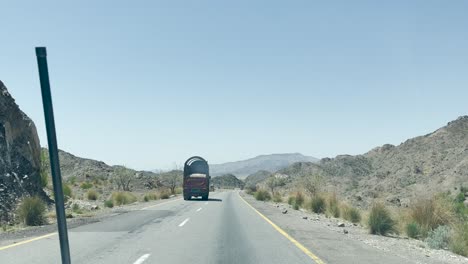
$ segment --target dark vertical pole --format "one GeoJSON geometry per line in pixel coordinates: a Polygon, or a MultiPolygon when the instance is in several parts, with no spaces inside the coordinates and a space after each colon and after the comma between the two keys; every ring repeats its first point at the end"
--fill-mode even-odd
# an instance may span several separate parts
{"type": "Polygon", "coordinates": [[[67,230],[62,183],[59,160],[55,126],[52,102],[48,72],[46,48],[44,47],[36,47],[36,53],[38,65],[42,96],[48,142],[50,161],[55,201],[58,229],[60,242],[61,256],[63,264],[71,264],[67,230]]]}

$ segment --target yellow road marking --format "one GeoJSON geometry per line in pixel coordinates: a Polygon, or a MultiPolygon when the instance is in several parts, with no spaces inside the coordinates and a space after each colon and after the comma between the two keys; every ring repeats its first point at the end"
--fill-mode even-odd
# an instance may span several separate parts
{"type": "Polygon", "coordinates": [[[57,232],[53,232],[55,233],[51,233],[41,236],[37,237],[27,240],[23,241],[13,244],[2,247],[0,247],[0,251],[3,250],[14,247],[28,243],[42,239],[49,237],[50,237],[57,234],[57,232]]]}
{"type": "Polygon", "coordinates": [[[308,249],[282,229],[265,216],[256,209],[251,205],[238,193],[239,197],[252,209],[266,221],[277,231],[285,237],[290,241],[303,252],[318,264],[325,264],[325,262],[323,261],[308,249]]]}
{"type": "MultiPolygon", "coordinates": [[[[55,233],[51,233],[41,236],[37,237],[27,240],[16,243],[9,245],[1,247],[0,246],[0,251],[3,250],[21,245],[25,244],[52,236],[57,234],[57,232],[53,232],[55,233]]],[[[140,210],[143,210],[161,205],[176,201],[181,200],[181,198],[177,199],[165,202],[150,206],[146,207],[140,210]]]]}

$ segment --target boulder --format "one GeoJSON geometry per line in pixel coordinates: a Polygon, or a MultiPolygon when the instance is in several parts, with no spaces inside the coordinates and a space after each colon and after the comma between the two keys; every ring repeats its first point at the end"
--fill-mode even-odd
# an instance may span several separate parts
{"type": "Polygon", "coordinates": [[[343,222],[339,222],[337,226],[340,227],[345,227],[345,224],[343,222]]]}
{"type": "Polygon", "coordinates": [[[285,214],[289,211],[287,209],[283,209],[282,213],[285,214]]]}
{"type": "Polygon", "coordinates": [[[40,178],[40,152],[41,150],[39,140],[34,122],[24,113],[20,109],[2,82],[0,80],[0,222],[8,222],[12,220],[14,216],[14,209],[23,196],[30,196],[37,195],[45,200],[50,201],[42,190],[40,178]]]}

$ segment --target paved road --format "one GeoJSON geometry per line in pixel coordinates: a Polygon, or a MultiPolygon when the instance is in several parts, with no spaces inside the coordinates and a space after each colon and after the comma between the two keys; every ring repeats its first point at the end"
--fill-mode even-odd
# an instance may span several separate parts
{"type": "MultiPolygon", "coordinates": [[[[82,226],[69,230],[72,263],[128,263],[132,264],[151,263],[240,263],[244,264],[253,263],[316,263],[311,256],[307,255],[307,249],[301,249],[300,244],[295,244],[288,239],[286,234],[282,234],[245,203],[236,192],[213,193],[208,201],[185,201],[180,199],[152,207],[134,211],[108,218],[100,222],[82,226]]],[[[57,234],[45,238],[2,250],[0,250],[0,264],[12,263],[60,263],[60,254],[57,234]]]]}

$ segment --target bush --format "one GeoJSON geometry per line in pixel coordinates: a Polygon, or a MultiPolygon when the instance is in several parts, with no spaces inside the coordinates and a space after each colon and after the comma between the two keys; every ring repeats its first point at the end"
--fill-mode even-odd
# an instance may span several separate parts
{"type": "Polygon", "coordinates": [[[256,191],[254,194],[255,199],[261,201],[266,201],[271,199],[271,196],[268,191],[260,189],[256,191]]]}
{"type": "Polygon", "coordinates": [[[104,206],[109,208],[113,208],[114,206],[114,204],[112,200],[107,200],[104,202],[104,206]]]}
{"type": "Polygon", "coordinates": [[[327,206],[327,213],[332,216],[336,218],[338,218],[340,215],[339,205],[338,200],[335,193],[333,193],[328,197],[327,206]]]}
{"type": "Polygon", "coordinates": [[[132,203],[136,201],[137,200],[135,196],[132,194],[128,192],[115,192],[113,193],[112,194],[112,198],[116,205],[123,205],[132,203]]]}
{"type": "Polygon", "coordinates": [[[148,193],[144,195],[144,199],[142,199],[146,202],[150,201],[151,200],[156,200],[158,199],[158,195],[155,193],[148,193]]]}
{"type": "Polygon", "coordinates": [[[97,200],[98,196],[97,192],[94,190],[89,190],[87,193],[87,199],[90,200],[95,200],[93,201],[97,200]]]}
{"type": "Polygon", "coordinates": [[[299,208],[299,205],[296,203],[293,204],[293,209],[295,210],[299,210],[300,206],[299,208]]]}
{"type": "Polygon", "coordinates": [[[254,194],[257,190],[257,189],[256,185],[250,185],[245,188],[247,194],[254,194]]]}
{"type": "Polygon", "coordinates": [[[353,223],[359,223],[361,220],[361,215],[360,210],[351,206],[346,205],[342,205],[341,208],[341,214],[344,219],[349,221],[353,223]]]}
{"type": "Polygon", "coordinates": [[[411,220],[419,225],[422,237],[426,237],[430,231],[435,229],[439,226],[443,225],[447,225],[453,222],[454,218],[453,210],[453,206],[451,202],[446,199],[446,197],[435,197],[428,199],[420,199],[415,203],[411,205],[410,210],[410,216],[411,220]]]}
{"type": "Polygon", "coordinates": [[[419,226],[416,222],[412,222],[406,225],[406,234],[411,238],[418,238],[420,235],[421,231],[419,226]]]}
{"type": "Polygon", "coordinates": [[[166,190],[164,190],[160,192],[160,196],[159,194],[160,199],[169,199],[170,195],[170,192],[166,190]]]}
{"type": "Polygon", "coordinates": [[[38,197],[28,197],[24,198],[18,208],[17,213],[19,220],[24,224],[28,226],[37,226],[45,224],[46,220],[45,216],[46,206],[44,202],[38,197]]]}
{"type": "Polygon", "coordinates": [[[80,188],[85,189],[89,189],[93,187],[93,184],[89,182],[83,182],[82,184],[81,182],[80,188]]]}
{"type": "Polygon", "coordinates": [[[81,208],[80,208],[78,204],[73,204],[72,209],[73,212],[77,214],[82,214],[83,212],[81,208]]]}
{"type": "Polygon", "coordinates": [[[443,249],[448,247],[450,240],[450,230],[448,226],[439,226],[434,230],[429,232],[428,236],[425,241],[429,246],[430,248],[437,249],[443,249]]]}
{"type": "Polygon", "coordinates": [[[288,204],[291,205],[295,204],[295,196],[289,196],[288,199],[288,204]]]}
{"type": "Polygon", "coordinates": [[[300,207],[302,207],[305,199],[303,194],[301,194],[303,193],[299,191],[295,193],[295,204],[296,204],[300,207]]]}
{"type": "Polygon", "coordinates": [[[463,255],[464,256],[468,256],[468,222],[463,222],[455,226],[454,235],[451,241],[449,246],[450,250],[457,254],[463,255]]]}
{"type": "Polygon", "coordinates": [[[392,218],[387,208],[382,204],[374,204],[371,209],[368,221],[369,228],[371,234],[385,235],[390,232],[396,232],[396,222],[392,218]]]}
{"type": "Polygon", "coordinates": [[[63,193],[65,201],[66,201],[70,198],[72,197],[72,191],[71,187],[67,184],[62,183],[64,184],[62,184],[63,193]]]}
{"type": "Polygon", "coordinates": [[[273,197],[273,201],[277,203],[279,203],[283,202],[283,200],[281,196],[281,194],[280,196],[277,192],[273,197]]]}
{"type": "Polygon", "coordinates": [[[322,197],[318,195],[315,195],[311,200],[311,210],[315,213],[319,214],[324,212],[325,210],[325,199],[322,197]]]}

